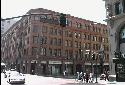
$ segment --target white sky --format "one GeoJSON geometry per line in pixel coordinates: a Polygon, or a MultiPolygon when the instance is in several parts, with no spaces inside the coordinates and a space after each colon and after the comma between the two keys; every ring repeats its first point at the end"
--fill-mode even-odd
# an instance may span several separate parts
{"type": "Polygon", "coordinates": [[[1,0],[1,17],[3,18],[7,18],[23,15],[27,13],[30,9],[41,8],[47,9],[62,13],[69,14],[73,16],[89,20],[97,22],[106,24],[106,22],[102,21],[106,19],[105,2],[102,0],[1,0]]]}

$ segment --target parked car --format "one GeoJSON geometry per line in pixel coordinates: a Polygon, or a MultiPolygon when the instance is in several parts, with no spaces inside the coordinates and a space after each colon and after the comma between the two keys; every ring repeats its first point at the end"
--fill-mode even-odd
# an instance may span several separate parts
{"type": "Polygon", "coordinates": [[[105,74],[101,74],[100,79],[101,80],[105,80],[106,75],[105,74]]]}
{"type": "Polygon", "coordinates": [[[11,84],[24,84],[25,82],[25,76],[23,74],[16,71],[11,71],[9,74],[8,78],[7,76],[7,82],[11,84]]]}

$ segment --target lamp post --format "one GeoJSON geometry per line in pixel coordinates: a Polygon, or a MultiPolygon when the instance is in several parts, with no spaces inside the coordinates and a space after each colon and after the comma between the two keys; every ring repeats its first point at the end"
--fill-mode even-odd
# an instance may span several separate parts
{"type": "Polygon", "coordinates": [[[76,56],[74,54],[73,59],[73,73],[75,76],[76,71],[76,69],[75,62],[76,56]]]}
{"type": "Polygon", "coordinates": [[[97,80],[97,54],[95,58],[96,58],[96,82],[94,83],[98,83],[97,80]]]}

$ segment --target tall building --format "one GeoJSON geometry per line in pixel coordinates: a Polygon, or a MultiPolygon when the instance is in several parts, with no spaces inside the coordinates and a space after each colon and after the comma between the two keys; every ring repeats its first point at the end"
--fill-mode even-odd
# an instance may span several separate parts
{"type": "Polygon", "coordinates": [[[95,59],[97,59],[98,71],[99,74],[102,71],[109,70],[109,66],[108,62],[109,56],[108,50],[109,52],[108,41],[108,30],[106,25],[104,24],[99,23],[79,18],[72,16],[68,14],[64,14],[45,9],[41,8],[37,8],[39,9],[32,9],[27,12],[28,16],[23,17],[11,27],[8,31],[3,34],[1,51],[3,61],[10,67],[16,66],[19,70],[21,67],[21,71],[25,73],[37,74],[56,75],[62,75],[64,70],[66,70],[68,74],[75,74],[78,70],[79,72],[84,71],[95,72],[95,59]],[[100,70],[101,67],[104,70],[100,70]],[[104,53],[99,53],[102,52],[104,53]]]}
{"type": "Polygon", "coordinates": [[[16,21],[14,20],[5,20],[1,21],[1,34],[4,34],[16,21]]]}
{"type": "Polygon", "coordinates": [[[125,81],[125,0],[103,0],[105,1],[105,5],[107,13],[106,12],[107,16],[107,25],[109,26],[107,26],[109,30],[109,44],[110,48],[109,46],[110,49],[109,52],[110,50],[109,55],[110,57],[109,58],[110,74],[112,75],[116,75],[116,80],[119,81],[125,81]]]}

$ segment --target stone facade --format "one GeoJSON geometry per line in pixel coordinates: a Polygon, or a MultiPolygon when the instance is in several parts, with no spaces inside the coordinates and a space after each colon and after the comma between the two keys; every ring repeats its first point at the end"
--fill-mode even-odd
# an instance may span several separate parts
{"type": "MultiPolygon", "coordinates": [[[[121,80],[125,80],[125,58],[124,55],[125,57],[125,0],[103,0],[105,1],[105,5],[107,13],[106,12],[107,16],[107,26],[109,30],[109,46],[110,50],[109,55],[110,56],[109,59],[110,73],[111,75],[115,75],[115,73],[117,78],[118,76],[119,75],[124,75],[122,76],[124,79],[121,79],[121,80]],[[122,62],[113,63],[113,58],[116,58],[117,56],[117,55],[114,54],[116,53],[120,53],[121,51],[122,56],[121,56],[122,58],[121,59],[124,60],[124,62],[120,61],[122,62]],[[122,69],[120,70],[123,70],[121,74],[118,74],[121,72],[118,71],[118,67],[119,63],[122,67],[121,67],[122,69]]],[[[120,55],[119,56],[118,54],[118,58],[120,58],[120,55]]],[[[120,79],[120,76],[119,78],[120,79]]]]}

